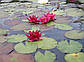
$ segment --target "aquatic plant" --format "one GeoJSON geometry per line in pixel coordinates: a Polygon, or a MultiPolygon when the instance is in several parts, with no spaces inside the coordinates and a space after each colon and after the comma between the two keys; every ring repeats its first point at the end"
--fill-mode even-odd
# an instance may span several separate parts
{"type": "Polygon", "coordinates": [[[29,41],[34,42],[32,41],[37,41],[42,40],[40,38],[42,34],[43,33],[38,30],[34,31],[29,31],[29,36],[28,34],[24,34],[29,38],[29,41]]]}

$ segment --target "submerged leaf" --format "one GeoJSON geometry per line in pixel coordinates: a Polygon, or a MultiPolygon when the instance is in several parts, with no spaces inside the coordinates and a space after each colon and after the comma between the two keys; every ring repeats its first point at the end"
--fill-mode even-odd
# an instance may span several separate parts
{"type": "Polygon", "coordinates": [[[80,44],[80,43],[73,40],[69,40],[71,41],[69,43],[66,39],[65,41],[62,41],[58,43],[57,48],[64,53],[75,53],[79,52],[82,48],[82,44],[80,44]]]}
{"type": "Polygon", "coordinates": [[[45,52],[44,56],[42,53],[38,52],[35,54],[35,58],[36,62],[54,62],[55,58],[56,60],[56,55],[55,54],[48,51],[45,51],[45,52]]]}

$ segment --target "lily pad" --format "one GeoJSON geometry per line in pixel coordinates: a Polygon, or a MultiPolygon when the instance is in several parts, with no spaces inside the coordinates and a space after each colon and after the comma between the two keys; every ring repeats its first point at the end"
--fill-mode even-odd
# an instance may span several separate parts
{"type": "Polygon", "coordinates": [[[0,61],[3,62],[34,62],[34,60],[32,56],[28,54],[26,55],[16,53],[12,53],[8,55],[6,54],[0,55],[0,61]]]}
{"type": "Polygon", "coordinates": [[[27,38],[25,35],[17,34],[19,35],[14,35],[8,36],[8,41],[7,42],[17,43],[18,42],[22,42],[28,39],[27,38]]]}
{"type": "Polygon", "coordinates": [[[64,15],[66,13],[62,10],[56,10],[58,11],[54,11],[51,13],[58,15],[64,15]]]}
{"type": "Polygon", "coordinates": [[[44,40],[38,41],[39,43],[38,44],[38,48],[45,49],[51,49],[56,47],[57,45],[57,41],[51,38],[43,37],[42,39],[44,40]]]}
{"type": "Polygon", "coordinates": [[[67,54],[65,57],[66,62],[84,62],[84,53],[81,52],[77,53],[67,54]]]}
{"type": "Polygon", "coordinates": [[[8,39],[6,37],[2,36],[0,36],[0,43],[3,43],[7,41],[8,39]]]}
{"type": "Polygon", "coordinates": [[[8,20],[10,21],[5,21],[4,24],[11,26],[13,26],[20,23],[20,21],[16,20],[8,20]]]}
{"type": "Polygon", "coordinates": [[[14,45],[9,43],[8,43],[4,43],[0,45],[0,54],[7,54],[11,52],[14,48],[13,49],[14,45]]]}
{"type": "Polygon", "coordinates": [[[72,30],[67,32],[66,31],[65,35],[67,38],[74,39],[83,39],[84,37],[84,31],[76,30],[72,30]]]}
{"type": "Polygon", "coordinates": [[[9,17],[9,14],[6,12],[4,12],[0,11],[0,15],[1,13],[0,18],[5,18],[9,17]]]}
{"type": "Polygon", "coordinates": [[[0,35],[8,34],[10,31],[6,29],[0,29],[0,35]]]}
{"type": "Polygon", "coordinates": [[[73,16],[71,17],[80,16],[84,16],[84,11],[80,9],[76,8],[68,8],[70,9],[66,9],[65,11],[68,16],[73,16]]]}
{"type": "Polygon", "coordinates": [[[84,0],[78,0],[79,2],[84,3],[84,0]]]}
{"type": "Polygon", "coordinates": [[[10,28],[13,30],[20,30],[29,29],[30,25],[29,27],[29,24],[23,23],[19,23],[21,24],[16,25],[10,28]],[[26,27],[27,25],[27,29],[26,27]]]}
{"type": "Polygon", "coordinates": [[[25,44],[21,43],[17,44],[14,48],[15,48],[16,52],[25,54],[28,53],[32,53],[36,51],[37,47],[37,45],[32,43],[28,42],[28,44],[25,44]]]}
{"type": "Polygon", "coordinates": [[[73,40],[69,40],[71,41],[69,43],[66,39],[65,41],[62,41],[58,43],[57,47],[61,52],[66,53],[75,53],[79,52],[82,48],[82,44],[80,44],[80,43],[73,40]]]}
{"type": "Polygon", "coordinates": [[[62,30],[72,30],[73,28],[73,27],[65,24],[61,24],[55,23],[54,25],[56,26],[54,27],[62,30]]]}
{"type": "Polygon", "coordinates": [[[35,55],[35,58],[36,62],[54,62],[55,58],[56,60],[56,55],[55,54],[48,51],[45,51],[45,54],[43,54],[39,52],[38,51],[35,55]]]}

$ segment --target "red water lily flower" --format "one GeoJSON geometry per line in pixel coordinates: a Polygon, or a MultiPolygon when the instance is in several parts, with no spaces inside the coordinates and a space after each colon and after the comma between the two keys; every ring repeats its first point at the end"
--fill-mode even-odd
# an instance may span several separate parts
{"type": "Polygon", "coordinates": [[[43,24],[48,23],[50,21],[50,17],[44,17],[46,16],[42,17],[38,20],[43,24]]]}
{"type": "Polygon", "coordinates": [[[29,31],[29,36],[27,33],[26,35],[29,39],[29,41],[34,42],[32,41],[37,41],[42,40],[40,38],[42,34],[43,33],[38,30],[34,31],[36,32],[32,31],[33,32],[29,31]]]}
{"type": "Polygon", "coordinates": [[[33,16],[29,16],[29,19],[28,17],[26,18],[30,21],[28,22],[35,23],[39,23],[38,16],[37,18],[34,14],[33,16]]]}
{"type": "Polygon", "coordinates": [[[55,14],[51,13],[48,13],[43,16],[48,17],[50,17],[50,20],[54,20],[55,18],[55,14]]]}
{"type": "Polygon", "coordinates": [[[77,0],[70,0],[70,2],[74,2],[73,3],[77,0]]]}

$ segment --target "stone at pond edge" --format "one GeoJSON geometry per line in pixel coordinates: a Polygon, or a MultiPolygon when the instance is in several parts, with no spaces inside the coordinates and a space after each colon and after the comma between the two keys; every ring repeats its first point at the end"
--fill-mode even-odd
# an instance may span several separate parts
{"type": "Polygon", "coordinates": [[[80,51],[81,51],[82,47],[82,43],[81,45],[79,42],[72,40],[71,39],[69,43],[66,39],[65,41],[62,41],[58,43],[57,47],[61,52],[66,53],[76,53],[80,51]]]}
{"type": "Polygon", "coordinates": [[[66,62],[84,62],[84,53],[81,52],[77,53],[67,54],[65,57],[66,62]]]}
{"type": "Polygon", "coordinates": [[[31,55],[27,54],[27,55],[15,53],[13,53],[6,55],[7,54],[0,55],[0,62],[34,62],[34,59],[31,55]]]}
{"type": "Polygon", "coordinates": [[[7,37],[8,39],[7,43],[8,42],[15,43],[22,42],[28,39],[27,38],[25,35],[21,34],[16,34],[18,35],[12,35],[7,37]]]}
{"type": "Polygon", "coordinates": [[[54,62],[55,58],[56,60],[56,55],[53,53],[49,51],[45,51],[45,54],[43,54],[39,52],[38,51],[35,55],[35,58],[36,62],[54,62]]]}
{"type": "Polygon", "coordinates": [[[37,48],[46,49],[51,49],[56,47],[57,45],[57,41],[51,38],[43,37],[42,36],[42,40],[38,41],[31,42],[27,41],[29,42],[25,42],[25,44],[21,43],[18,44],[14,47],[17,52],[20,53],[26,54],[27,53],[31,53],[35,52],[37,48]]]}
{"type": "Polygon", "coordinates": [[[70,31],[69,31],[65,33],[65,37],[72,39],[83,39],[84,37],[84,31],[76,30],[72,30],[70,31]]]}
{"type": "MultiPolygon", "coordinates": [[[[14,45],[10,43],[4,43],[0,45],[0,54],[7,54],[11,52],[14,48],[13,49],[14,45]]],[[[0,59],[0,61],[1,61],[1,60],[0,59]]]]}

